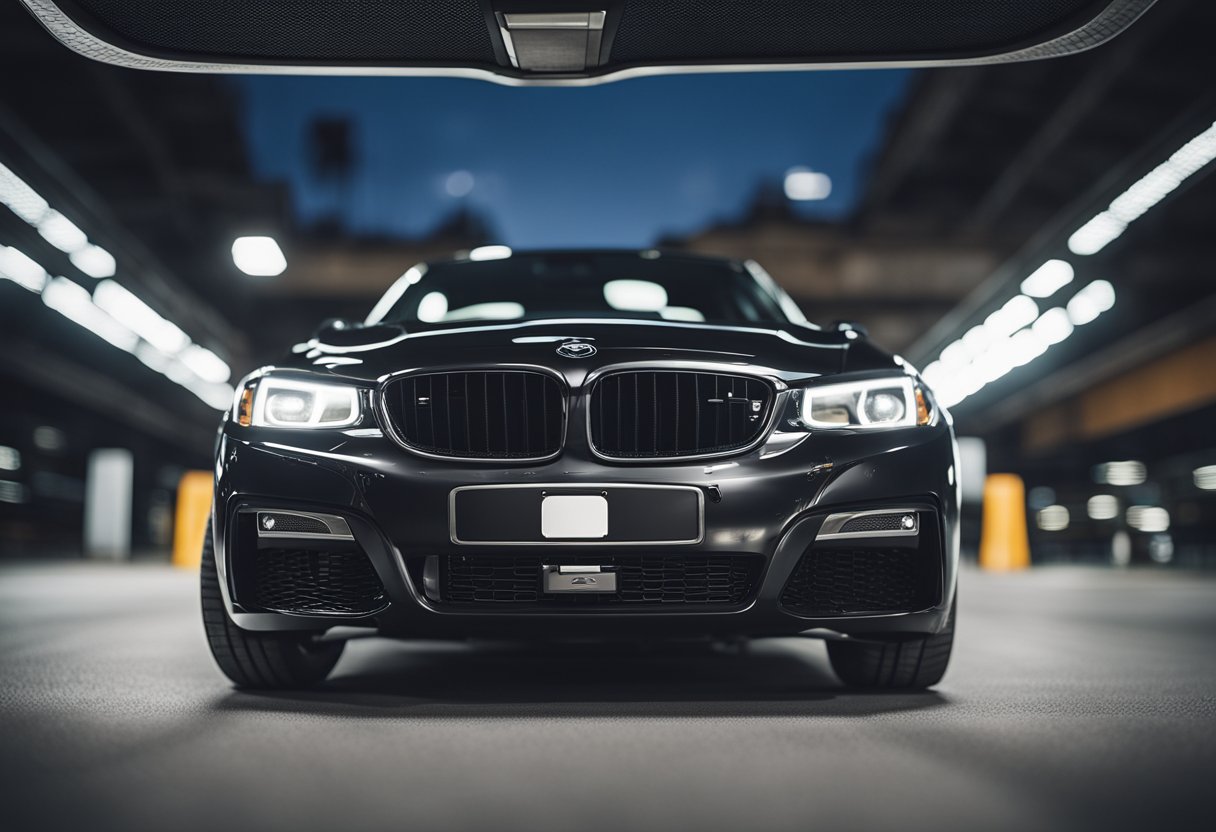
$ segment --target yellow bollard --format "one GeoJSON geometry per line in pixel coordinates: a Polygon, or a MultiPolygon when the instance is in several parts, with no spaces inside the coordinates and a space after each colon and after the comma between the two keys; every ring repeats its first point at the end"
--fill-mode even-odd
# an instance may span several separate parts
{"type": "Polygon", "coordinates": [[[212,501],[213,477],[211,471],[188,471],[182,477],[179,483],[176,511],[172,562],[175,566],[197,570],[200,566],[203,541],[212,501]]]}
{"type": "Polygon", "coordinates": [[[1010,571],[1025,569],[1030,565],[1030,560],[1025,503],[1025,491],[1022,479],[1015,474],[992,474],[985,480],[983,503],[982,533],[978,564],[985,570],[1010,571]]]}

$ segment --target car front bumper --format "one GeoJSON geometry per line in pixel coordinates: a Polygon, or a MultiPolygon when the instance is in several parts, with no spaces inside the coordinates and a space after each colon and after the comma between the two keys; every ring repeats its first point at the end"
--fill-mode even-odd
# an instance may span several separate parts
{"type": "MultiPolygon", "coordinates": [[[[663,464],[610,464],[572,447],[556,459],[540,465],[472,464],[419,457],[374,431],[318,432],[239,428],[226,421],[219,435],[213,525],[218,568],[228,610],[237,625],[250,630],[321,629],[340,624],[375,627],[382,635],[417,638],[636,638],[787,635],[812,631],[858,637],[933,634],[944,625],[954,594],[958,557],[957,468],[952,428],[940,421],[934,426],[870,432],[818,432],[777,454],[760,449],[735,457],[663,464]],[[451,515],[453,491],[471,486],[572,487],[593,483],[608,488],[627,486],[691,486],[703,494],[703,526],[696,542],[645,545],[646,554],[677,557],[691,555],[749,556],[763,561],[759,577],[743,601],[730,605],[685,604],[543,609],[487,604],[456,607],[427,597],[420,571],[411,567],[420,557],[517,552],[506,548],[456,542],[451,515]],[[938,583],[931,604],[899,613],[809,616],[792,613],[780,600],[785,586],[830,513],[895,507],[915,509],[933,535],[938,583]],[[255,508],[325,513],[346,518],[355,541],[371,562],[388,598],[386,608],[361,618],[259,611],[237,581],[243,562],[258,555],[236,531],[236,517],[255,508]]],[[[639,546],[565,543],[545,546],[545,552],[592,556],[639,551],[639,546]]]]}

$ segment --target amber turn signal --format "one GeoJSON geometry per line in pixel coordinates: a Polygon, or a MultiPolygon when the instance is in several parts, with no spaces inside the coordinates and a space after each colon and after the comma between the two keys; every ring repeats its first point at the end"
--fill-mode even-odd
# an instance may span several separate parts
{"type": "Polygon", "coordinates": [[[931,413],[927,403],[926,396],[921,388],[917,387],[914,389],[917,420],[916,424],[921,426],[928,425],[931,419],[931,413]]]}
{"type": "Polygon", "coordinates": [[[240,398],[237,410],[237,421],[240,426],[245,427],[251,426],[252,422],[252,418],[254,386],[247,386],[243,391],[240,398]]]}

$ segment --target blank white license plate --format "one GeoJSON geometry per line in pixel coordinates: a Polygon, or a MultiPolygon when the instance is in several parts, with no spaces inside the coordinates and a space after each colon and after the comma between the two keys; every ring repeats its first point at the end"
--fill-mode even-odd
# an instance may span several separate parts
{"type": "Polygon", "coordinates": [[[595,539],[607,537],[608,532],[608,503],[606,497],[595,495],[551,495],[543,498],[541,505],[541,532],[543,537],[559,539],[595,539]]]}

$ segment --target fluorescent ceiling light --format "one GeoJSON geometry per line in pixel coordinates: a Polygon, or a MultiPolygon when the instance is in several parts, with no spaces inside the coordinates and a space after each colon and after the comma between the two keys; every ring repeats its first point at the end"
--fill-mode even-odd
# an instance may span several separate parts
{"type": "Polygon", "coordinates": [[[1070,522],[1070,515],[1068,509],[1061,505],[1049,505],[1038,512],[1037,517],[1038,527],[1044,531],[1062,531],[1068,529],[1070,522]]]}
{"type": "Polygon", "coordinates": [[[105,249],[90,243],[85,232],[56,210],[50,208],[45,200],[6,166],[0,163],[0,202],[6,205],[19,217],[36,228],[40,235],[55,247],[70,255],[71,262],[84,274],[100,279],[113,276],[117,270],[114,257],[105,249]]]}
{"type": "Polygon", "coordinates": [[[0,470],[11,471],[16,471],[21,469],[21,453],[16,449],[9,446],[0,446],[0,470]]]}
{"type": "Polygon", "coordinates": [[[1033,333],[1040,338],[1047,347],[1061,342],[1071,335],[1074,327],[1065,308],[1057,307],[1044,312],[1032,326],[1033,333]]]}
{"type": "Polygon", "coordinates": [[[183,350],[180,356],[181,362],[192,372],[204,381],[217,384],[227,382],[231,375],[231,370],[229,365],[211,351],[197,344],[193,344],[183,350]]]}
{"type": "Polygon", "coordinates": [[[993,336],[994,340],[1011,335],[1018,330],[1032,323],[1039,316],[1038,305],[1026,295],[1017,295],[1004,304],[1001,308],[989,315],[984,324],[986,331],[993,336]]]}
{"type": "Polygon", "coordinates": [[[1098,280],[1091,283],[1077,293],[1067,304],[1067,312],[1070,320],[1077,327],[1091,322],[1104,312],[1113,307],[1115,300],[1115,290],[1109,282],[1104,280],[1098,280]]]}
{"type": "Polygon", "coordinates": [[[48,204],[38,193],[4,165],[0,163],[0,202],[7,206],[12,212],[29,224],[36,225],[48,209],[48,204]]]}
{"type": "Polygon", "coordinates": [[[1090,518],[1096,520],[1108,520],[1115,519],[1119,513],[1119,506],[1118,499],[1111,495],[1094,495],[1087,501],[1087,513],[1090,518]]]}
{"type": "Polygon", "coordinates": [[[10,280],[35,293],[41,293],[45,287],[48,279],[48,274],[42,266],[17,249],[10,247],[0,247],[0,279],[10,280]]]}
{"type": "Polygon", "coordinates": [[[470,251],[467,258],[474,261],[484,261],[504,259],[508,258],[512,256],[512,249],[504,245],[488,245],[475,248],[470,251]]]}
{"type": "Polygon", "coordinates": [[[114,257],[105,249],[94,244],[90,244],[70,254],[70,260],[80,271],[89,276],[100,279],[114,276],[116,272],[116,262],[114,257]]]}
{"type": "Polygon", "coordinates": [[[1170,516],[1166,509],[1154,506],[1132,506],[1127,509],[1126,516],[1128,525],[1142,532],[1155,533],[1168,531],[1170,524],[1170,516]]]}
{"type": "Polygon", "coordinates": [[[1209,465],[1197,468],[1193,472],[1193,480],[1196,486],[1203,490],[1216,490],[1216,465],[1209,465]]]}
{"type": "Polygon", "coordinates": [[[1211,127],[1191,140],[1164,162],[1145,175],[1112,201],[1109,206],[1078,229],[1068,240],[1068,248],[1077,255],[1091,255],[1100,251],[1124,232],[1128,226],[1175,190],[1188,178],[1216,158],[1216,122],[1211,127]]]}
{"type": "Polygon", "coordinates": [[[1131,486],[1143,484],[1147,477],[1147,469],[1143,462],[1135,460],[1111,461],[1098,466],[1095,470],[1095,480],[1100,483],[1118,486],[1131,486]]]}
{"type": "Polygon", "coordinates": [[[43,302],[49,307],[111,344],[127,352],[134,352],[139,340],[138,335],[113,318],[94,304],[90,293],[83,287],[63,277],[56,277],[48,283],[42,294],[43,302]]]}
{"type": "Polygon", "coordinates": [[[142,338],[160,351],[171,354],[181,351],[189,345],[190,339],[179,327],[164,318],[124,287],[112,280],[106,280],[99,284],[93,292],[94,301],[98,306],[116,319],[122,321],[142,338]]]}
{"type": "Polygon", "coordinates": [[[248,236],[235,239],[231,250],[234,263],[241,271],[250,276],[271,277],[280,275],[287,267],[286,259],[280,247],[272,237],[264,236],[248,236]]]}
{"type": "Polygon", "coordinates": [[[70,254],[84,248],[89,244],[87,235],[78,227],[68,219],[57,211],[51,209],[46,211],[36,226],[38,233],[52,245],[64,252],[70,254]]]}
{"type": "MultiPolygon", "coordinates": [[[[944,347],[938,359],[926,368],[924,375],[943,407],[952,407],[1013,370],[1028,363],[1070,336],[1075,327],[1091,322],[1115,304],[1115,289],[1106,280],[1095,280],[1078,292],[1064,308],[1056,307],[1038,315],[1038,305],[1026,294],[1017,295],[989,316],[983,324],[973,327],[961,338],[944,347]]],[[[1023,283],[1023,289],[1046,292],[1054,282],[1059,285],[1048,294],[1056,292],[1065,273],[1071,278],[1071,269],[1057,266],[1045,271],[1042,267],[1023,283]]]]}
{"type": "Polygon", "coordinates": [[[1022,282],[1021,291],[1026,295],[1036,298],[1047,298],[1072,281],[1074,276],[1074,269],[1068,262],[1057,259],[1053,259],[1046,262],[1022,282]]]}
{"type": "Polygon", "coordinates": [[[784,179],[784,192],[787,198],[793,201],[816,201],[826,199],[832,192],[832,183],[830,177],[826,174],[803,167],[795,167],[786,172],[784,179]]]}

